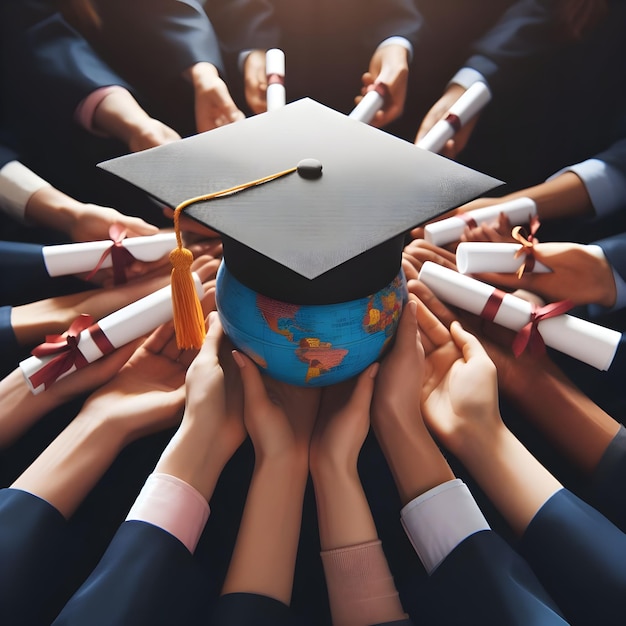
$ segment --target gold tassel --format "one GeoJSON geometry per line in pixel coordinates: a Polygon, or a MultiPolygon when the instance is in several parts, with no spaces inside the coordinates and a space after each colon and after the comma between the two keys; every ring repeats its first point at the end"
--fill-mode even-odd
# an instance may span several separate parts
{"type": "Polygon", "coordinates": [[[170,254],[170,258],[173,268],[171,274],[171,287],[174,325],[178,349],[201,349],[206,335],[206,329],[204,317],[200,300],[197,294],[191,270],[193,255],[191,251],[183,247],[180,229],[180,215],[184,209],[195,203],[229,195],[295,172],[298,168],[294,167],[275,174],[224,190],[196,197],[186,200],[177,206],[174,212],[174,225],[177,242],[177,247],[170,254]]]}

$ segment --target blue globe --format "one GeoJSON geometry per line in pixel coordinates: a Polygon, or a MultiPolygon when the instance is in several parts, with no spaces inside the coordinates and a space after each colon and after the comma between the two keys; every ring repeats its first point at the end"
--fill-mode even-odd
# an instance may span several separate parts
{"type": "Polygon", "coordinates": [[[275,379],[299,386],[323,386],[338,383],[360,373],[383,353],[396,330],[402,309],[408,297],[405,277],[402,271],[386,287],[367,297],[343,303],[327,305],[295,305],[266,297],[246,287],[233,276],[222,261],[217,277],[216,288],[216,304],[224,330],[237,349],[245,353],[266,373],[275,379]]]}

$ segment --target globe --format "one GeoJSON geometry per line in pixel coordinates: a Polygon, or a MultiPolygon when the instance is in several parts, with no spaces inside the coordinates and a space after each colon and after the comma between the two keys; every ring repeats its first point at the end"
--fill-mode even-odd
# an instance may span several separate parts
{"type": "Polygon", "coordinates": [[[237,349],[243,352],[271,377],[297,386],[323,386],[337,383],[356,375],[381,356],[395,333],[403,306],[408,296],[406,280],[402,271],[386,286],[372,295],[356,300],[331,305],[297,305],[273,299],[258,293],[244,285],[233,276],[222,261],[216,280],[216,299],[217,309],[225,332],[237,349]]]}

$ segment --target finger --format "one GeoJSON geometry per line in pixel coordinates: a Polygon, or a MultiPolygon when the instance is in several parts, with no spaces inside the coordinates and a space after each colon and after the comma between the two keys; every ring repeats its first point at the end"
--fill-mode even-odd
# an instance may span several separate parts
{"type": "Polygon", "coordinates": [[[359,375],[353,392],[348,403],[348,408],[354,412],[365,413],[369,413],[372,398],[373,394],[375,381],[379,368],[379,363],[373,363],[359,375]]]}
{"type": "Polygon", "coordinates": [[[426,284],[421,281],[417,281],[418,284],[413,286],[412,292],[446,327],[449,327],[452,322],[457,319],[457,317],[454,312],[447,307],[444,303],[439,300],[426,284]]]}
{"type": "Polygon", "coordinates": [[[160,354],[172,340],[175,336],[173,322],[170,321],[160,326],[149,335],[142,345],[144,349],[154,354],[160,354]]]}
{"type": "Polygon", "coordinates": [[[202,310],[206,317],[211,312],[216,310],[216,303],[215,296],[216,292],[215,281],[209,281],[209,283],[202,284],[205,291],[204,295],[201,301],[202,310]]]}
{"type": "Polygon", "coordinates": [[[244,400],[246,407],[251,407],[263,405],[270,403],[264,383],[260,372],[252,360],[244,354],[236,350],[232,350],[232,356],[240,371],[243,386],[244,396],[244,400]]]}
{"type": "Polygon", "coordinates": [[[475,336],[464,329],[458,321],[456,321],[451,325],[450,332],[455,343],[461,351],[466,362],[472,359],[479,358],[488,358],[488,357],[481,343],[475,336]]]}

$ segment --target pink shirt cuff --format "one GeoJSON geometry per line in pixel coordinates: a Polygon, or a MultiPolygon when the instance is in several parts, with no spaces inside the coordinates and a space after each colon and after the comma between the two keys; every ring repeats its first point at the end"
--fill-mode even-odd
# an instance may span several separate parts
{"type": "Polygon", "coordinates": [[[195,549],[210,514],[209,505],[203,496],[189,484],[174,476],[161,473],[153,473],[148,478],[127,516],[125,521],[142,521],[158,527],[168,532],[181,541],[192,554],[195,549]]]}
{"type": "Polygon", "coordinates": [[[93,134],[104,137],[108,136],[94,127],[94,115],[97,108],[102,101],[110,94],[120,90],[126,90],[118,85],[112,85],[97,89],[90,94],[80,102],[76,109],[74,116],[76,122],[87,130],[93,134]]]}

